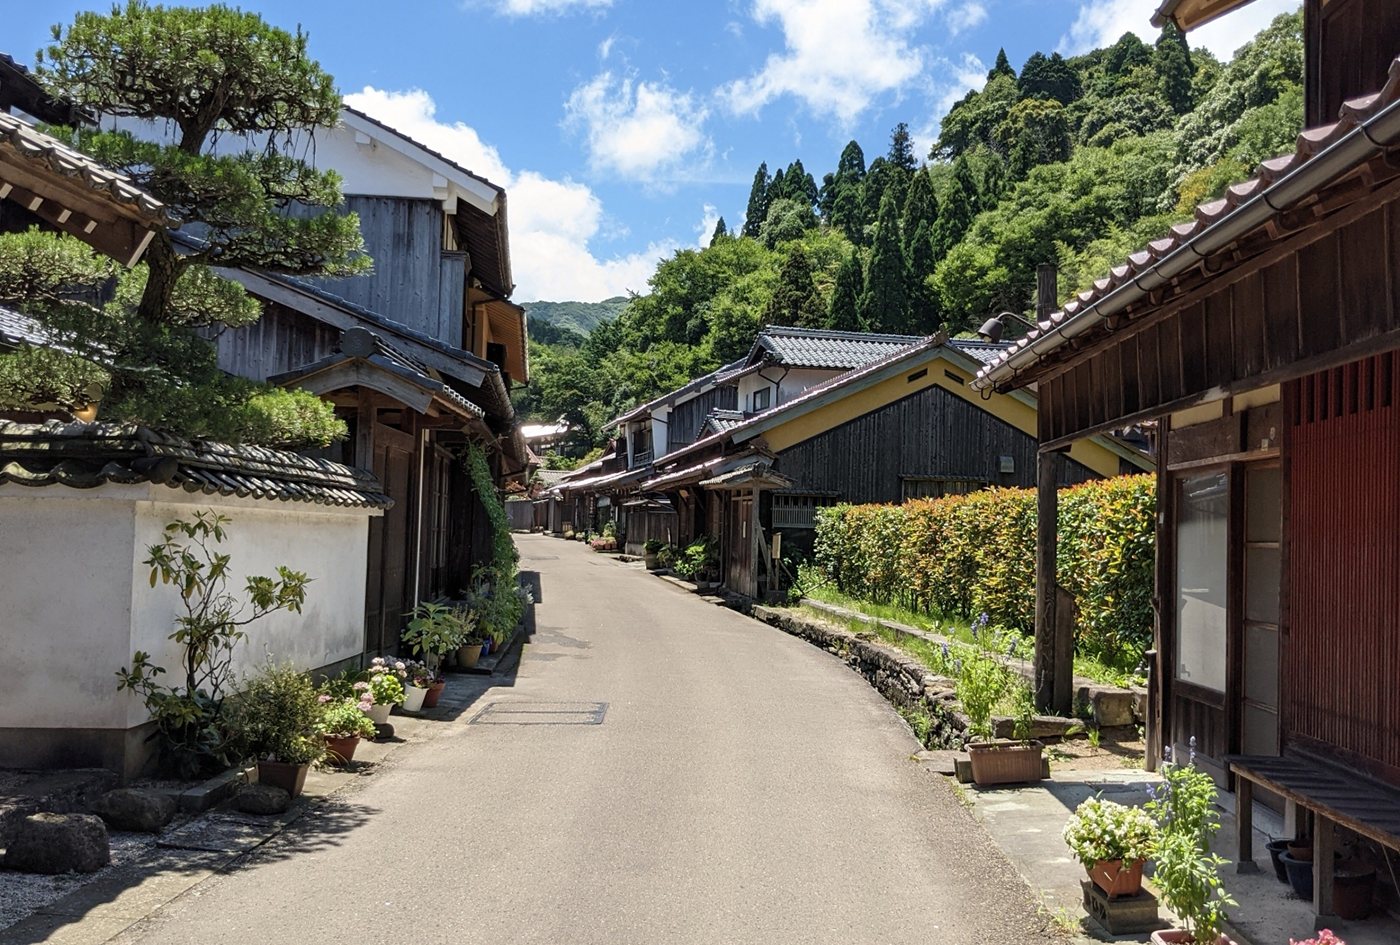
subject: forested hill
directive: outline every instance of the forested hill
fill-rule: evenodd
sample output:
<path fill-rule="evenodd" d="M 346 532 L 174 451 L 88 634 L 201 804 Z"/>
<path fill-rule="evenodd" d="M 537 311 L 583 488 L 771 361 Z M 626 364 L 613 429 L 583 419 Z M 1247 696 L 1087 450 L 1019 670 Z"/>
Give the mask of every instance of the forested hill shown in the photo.
<path fill-rule="evenodd" d="M 626 307 L 629 299 L 623 295 L 595 303 L 571 301 L 558 302 L 540 301 L 523 303 L 533 336 L 541 326 L 547 325 L 559 330 L 575 332 L 586 337 L 598 324 L 615 319 Z M 545 328 L 538 339 L 548 344 L 557 343 L 558 333 Z"/>
<path fill-rule="evenodd" d="M 867 150 L 852 140 L 820 182 L 799 162 L 758 168 L 741 228 L 719 227 L 708 249 L 680 251 L 658 265 L 647 294 L 628 301 L 618 319 L 596 326 L 585 342 L 532 348 L 533 381 L 518 403 L 527 414 L 568 418 L 582 431 L 575 450 L 602 443 L 602 424 L 622 412 L 744 353 L 761 323 L 924 334 L 969 331 L 996 310 L 1031 311 L 1037 263 L 1054 262 L 1060 267 L 1060 298 L 1080 289 L 1231 184 L 1246 179 L 1261 160 L 1291 150 L 1302 123 L 1302 17 L 1282 15 L 1223 64 L 1169 28 L 1149 42 L 1129 33 L 1113 45 L 1076 58 L 1036 53 L 1017 70 L 1000 54 L 982 89 L 971 92 L 941 118 L 941 135 L 928 155 L 915 155 L 906 124 L 897 125 L 883 153 L 867 161 Z"/>

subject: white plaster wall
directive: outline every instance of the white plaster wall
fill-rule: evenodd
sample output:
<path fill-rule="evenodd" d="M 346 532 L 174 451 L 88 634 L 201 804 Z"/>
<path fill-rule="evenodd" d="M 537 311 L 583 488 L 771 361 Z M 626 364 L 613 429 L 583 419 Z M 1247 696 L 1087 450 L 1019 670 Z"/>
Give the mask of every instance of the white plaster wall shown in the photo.
<path fill-rule="evenodd" d="M 209 508 L 231 517 L 228 537 L 217 549 L 232 556 L 230 590 L 239 595 L 248 574 L 274 576 L 280 563 L 312 577 L 302 614 L 276 613 L 248 627 L 235 672 L 249 673 L 270 658 L 311 669 L 358 655 L 362 646 L 369 510 L 337 508 L 311 504 L 204 496 L 162 486 L 105 486 L 87 491 L 54 486 L 39 489 L 0 484 L 0 667 L 13 668 L 0 688 L 0 727 L 129 728 L 146 720 L 141 701 L 116 689 L 116 673 L 138 649 L 150 652 L 172 682 L 179 676 L 178 648 L 168 639 L 180 610 L 178 592 L 168 584 L 149 585 L 149 569 L 141 564 L 169 521 Z"/>
<path fill-rule="evenodd" d="M 845 372 L 834 370 L 795 369 L 784 372 L 781 367 L 773 366 L 761 372 L 756 372 L 740 377 L 738 384 L 738 408 L 749 413 L 753 412 L 752 399 L 754 392 L 764 387 L 776 388 L 770 398 L 769 409 L 792 400 L 811 387 L 824 382 Z"/>

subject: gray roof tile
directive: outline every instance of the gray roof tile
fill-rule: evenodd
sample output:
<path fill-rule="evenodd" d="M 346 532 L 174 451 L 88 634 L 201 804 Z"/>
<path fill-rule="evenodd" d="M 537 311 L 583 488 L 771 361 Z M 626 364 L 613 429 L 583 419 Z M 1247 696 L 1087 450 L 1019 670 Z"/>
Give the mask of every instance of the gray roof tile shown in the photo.
<path fill-rule="evenodd" d="M 845 370 L 860 367 L 925 339 L 921 336 L 847 332 L 790 327 L 768 326 L 759 333 L 748 359 L 749 365 L 765 360 L 791 367 L 801 367 Z"/>

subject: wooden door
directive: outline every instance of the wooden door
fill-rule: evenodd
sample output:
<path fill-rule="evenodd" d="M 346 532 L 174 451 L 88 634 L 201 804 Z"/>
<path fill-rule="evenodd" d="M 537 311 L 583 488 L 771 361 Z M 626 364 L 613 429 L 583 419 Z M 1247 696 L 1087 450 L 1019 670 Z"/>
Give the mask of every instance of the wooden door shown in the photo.
<path fill-rule="evenodd" d="M 726 569 L 725 584 L 736 593 L 754 597 L 756 586 L 753 571 L 753 499 L 752 495 L 740 496 L 731 494 L 727 497 L 728 517 L 726 524 Z"/>
<path fill-rule="evenodd" d="M 376 424 L 374 431 L 374 471 L 385 494 L 394 500 L 393 506 L 380 518 L 372 520 L 367 580 L 365 653 L 381 654 L 394 650 L 398 644 L 400 631 L 406 621 L 405 615 L 411 606 L 411 567 L 414 560 L 410 524 L 413 494 L 414 447 L 413 438 L 399 430 Z"/>

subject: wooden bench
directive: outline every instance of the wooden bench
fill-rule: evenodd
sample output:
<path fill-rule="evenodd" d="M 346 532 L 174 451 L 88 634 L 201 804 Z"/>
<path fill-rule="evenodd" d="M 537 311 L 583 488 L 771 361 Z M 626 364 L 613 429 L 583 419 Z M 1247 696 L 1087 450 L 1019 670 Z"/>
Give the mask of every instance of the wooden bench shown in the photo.
<path fill-rule="evenodd" d="M 1252 839 L 1253 785 L 1258 784 L 1313 814 L 1314 874 L 1314 910 L 1318 916 L 1332 916 L 1334 869 L 1335 828 L 1338 824 L 1390 848 L 1400 850 L 1400 792 L 1336 764 L 1304 754 L 1290 753 L 1280 756 L 1228 755 L 1224 761 L 1237 776 L 1236 795 L 1239 867 L 1243 872 L 1253 860 Z"/>

